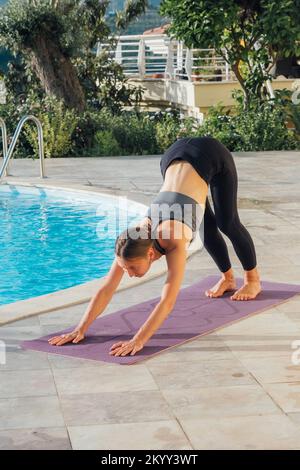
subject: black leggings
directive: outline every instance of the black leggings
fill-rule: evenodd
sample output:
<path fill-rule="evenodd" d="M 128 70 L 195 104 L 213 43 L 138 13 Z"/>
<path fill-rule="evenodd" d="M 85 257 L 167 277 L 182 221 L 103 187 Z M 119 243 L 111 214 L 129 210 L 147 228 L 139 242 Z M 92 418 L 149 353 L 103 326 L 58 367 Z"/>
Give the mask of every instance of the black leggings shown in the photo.
<path fill-rule="evenodd" d="M 237 198 L 238 179 L 237 172 L 233 157 L 229 150 L 217 140 L 209 137 L 202 138 L 190 138 L 186 141 L 187 145 L 178 145 L 173 146 L 171 154 L 167 151 L 167 156 L 162 158 L 161 165 L 163 175 L 171 161 L 178 158 L 189 161 L 200 175 L 209 183 L 214 209 L 214 213 L 207 197 L 205 211 L 200 232 L 205 235 L 203 242 L 206 249 L 214 260 L 221 272 L 225 272 L 231 268 L 231 264 L 226 243 L 221 233 L 222 232 L 229 238 L 240 261 L 244 270 L 250 270 L 256 267 L 257 262 L 255 249 L 253 241 L 249 233 L 238 217 Z"/>
<path fill-rule="evenodd" d="M 256 255 L 253 241 L 249 233 L 245 227 L 240 221 L 237 208 L 237 174 L 233 159 L 232 163 L 226 171 L 213 177 L 210 184 L 210 189 L 214 207 L 214 213 L 207 197 L 203 221 L 204 225 L 204 246 L 214 260 L 221 272 L 226 272 L 231 266 L 228 250 L 225 241 L 220 232 L 220 230 L 229 238 L 240 261 L 244 270 L 250 270 L 257 266 Z"/>

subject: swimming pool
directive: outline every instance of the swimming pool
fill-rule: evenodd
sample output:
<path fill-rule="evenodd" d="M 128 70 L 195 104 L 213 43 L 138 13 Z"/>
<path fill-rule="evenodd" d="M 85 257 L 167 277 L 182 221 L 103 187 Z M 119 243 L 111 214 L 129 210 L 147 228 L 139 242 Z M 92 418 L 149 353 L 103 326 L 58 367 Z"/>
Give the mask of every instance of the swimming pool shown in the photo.
<path fill-rule="evenodd" d="M 0 253 L 1 259 L 0 282 L 0 305 L 2 305 L 71 287 L 103 276 L 107 273 L 114 258 L 114 245 L 116 236 L 129 225 L 141 219 L 146 206 L 118 197 L 81 191 L 70 191 L 59 189 L 19 186 L 5 184 L 0 186 Z"/>

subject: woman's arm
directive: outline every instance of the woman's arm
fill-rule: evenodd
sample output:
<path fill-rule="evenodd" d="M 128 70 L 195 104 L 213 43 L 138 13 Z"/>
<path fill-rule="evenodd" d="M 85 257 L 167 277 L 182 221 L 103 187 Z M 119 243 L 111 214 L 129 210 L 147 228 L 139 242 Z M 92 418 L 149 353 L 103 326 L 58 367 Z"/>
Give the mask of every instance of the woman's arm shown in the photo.
<path fill-rule="evenodd" d="M 141 327 L 134 337 L 145 343 L 149 339 L 165 320 L 173 309 L 177 298 L 184 275 L 186 263 L 186 254 L 185 241 L 179 240 L 176 246 L 173 250 L 166 254 L 166 258 L 168 269 L 167 278 L 163 287 L 160 301 L 156 306 L 146 321 Z"/>
<path fill-rule="evenodd" d="M 186 262 L 186 240 L 177 240 L 175 248 L 166 254 L 166 258 L 168 267 L 168 273 L 166 281 L 162 290 L 161 298 L 159 302 L 155 307 L 151 314 L 131 340 L 127 341 L 121 341 L 116 343 L 111 346 L 110 354 L 116 356 L 125 356 L 127 353 L 133 355 L 137 352 L 142 349 L 144 345 L 166 319 L 173 309 L 177 298 L 184 275 Z"/>
<path fill-rule="evenodd" d="M 105 282 L 95 295 L 91 300 L 84 315 L 79 323 L 78 328 L 85 332 L 93 321 L 102 313 L 110 301 L 122 278 L 124 271 L 117 262 L 116 257 L 106 278 Z"/>
<path fill-rule="evenodd" d="M 107 276 L 105 276 L 105 281 L 104 283 L 92 298 L 86 310 L 77 327 L 71 332 L 67 334 L 53 337 L 48 340 L 49 343 L 53 345 L 59 346 L 71 341 L 76 344 L 83 339 L 86 332 L 92 322 L 103 312 L 110 301 L 122 278 L 124 271 L 117 262 L 116 257 Z"/>

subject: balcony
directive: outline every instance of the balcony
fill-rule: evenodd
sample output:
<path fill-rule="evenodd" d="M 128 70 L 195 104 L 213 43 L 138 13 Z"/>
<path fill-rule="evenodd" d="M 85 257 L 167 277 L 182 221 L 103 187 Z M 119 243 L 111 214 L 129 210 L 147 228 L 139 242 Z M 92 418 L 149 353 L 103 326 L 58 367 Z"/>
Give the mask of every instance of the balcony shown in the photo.
<path fill-rule="evenodd" d="M 165 106 L 176 105 L 188 114 L 202 119 L 209 107 L 221 101 L 226 108 L 230 108 L 234 103 L 231 93 L 234 89 L 241 88 L 231 68 L 224 58 L 216 55 L 214 49 L 188 49 L 182 41 L 175 40 L 164 34 L 146 34 L 140 35 L 118 36 L 117 45 L 112 51 L 106 43 L 98 43 L 97 56 L 104 50 L 108 53 L 110 57 L 121 65 L 130 83 L 141 85 L 146 89 L 143 96 L 142 106 L 148 109 L 160 109 Z M 291 89 L 295 79 L 287 79 L 283 77 L 279 77 L 272 82 L 273 88 L 278 89 L 286 88 Z"/>

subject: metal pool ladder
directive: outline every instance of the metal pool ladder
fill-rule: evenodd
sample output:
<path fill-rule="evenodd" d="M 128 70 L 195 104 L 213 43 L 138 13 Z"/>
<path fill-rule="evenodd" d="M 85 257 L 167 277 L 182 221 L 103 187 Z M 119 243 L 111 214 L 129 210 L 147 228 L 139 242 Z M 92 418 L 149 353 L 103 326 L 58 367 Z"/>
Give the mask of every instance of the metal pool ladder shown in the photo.
<path fill-rule="evenodd" d="M 38 133 L 39 156 L 40 164 L 40 174 L 41 178 L 45 178 L 44 157 L 43 132 L 41 123 L 39 119 L 32 115 L 26 115 L 22 117 L 18 124 L 11 143 L 8 149 L 7 144 L 7 131 L 6 126 L 4 121 L 0 116 L 0 124 L 2 132 L 3 162 L 2 166 L 0 170 L 0 179 L 2 178 L 4 171 L 7 177 L 8 175 L 8 164 L 15 148 L 16 143 L 23 126 L 26 121 L 30 120 L 34 121 L 37 127 Z"/>

